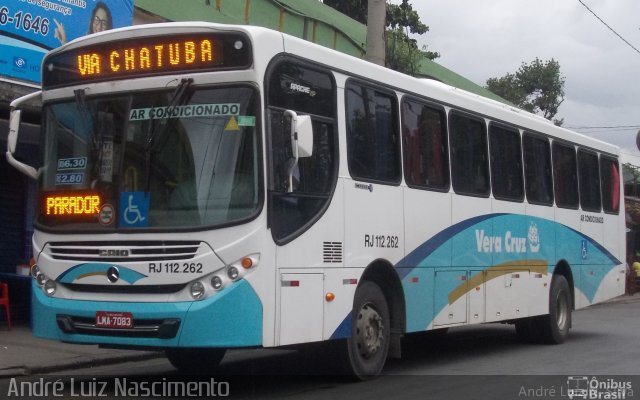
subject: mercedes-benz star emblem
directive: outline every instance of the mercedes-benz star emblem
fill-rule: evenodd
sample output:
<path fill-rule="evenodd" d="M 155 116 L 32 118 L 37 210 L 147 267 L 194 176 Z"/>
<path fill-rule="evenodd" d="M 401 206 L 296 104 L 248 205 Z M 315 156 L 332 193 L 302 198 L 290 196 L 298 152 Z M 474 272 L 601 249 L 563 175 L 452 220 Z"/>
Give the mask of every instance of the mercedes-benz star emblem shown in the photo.
<path fill-rule="evenodd" d="M 107 272 L 107 277 L 110 282 L 113 283 L 117 282 L 119 278 L 119 271 L 117 267 L 113 266 L 109 268 Z"/>

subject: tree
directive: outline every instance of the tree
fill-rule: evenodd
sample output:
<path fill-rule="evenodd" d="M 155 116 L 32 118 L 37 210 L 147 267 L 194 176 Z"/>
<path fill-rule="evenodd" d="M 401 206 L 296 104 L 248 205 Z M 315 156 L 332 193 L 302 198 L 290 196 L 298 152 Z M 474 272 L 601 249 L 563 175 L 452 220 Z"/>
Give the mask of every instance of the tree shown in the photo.
<path fill-rule="evenodd" d="M 565 97 L 564 87 L 565 77 L 561 75 L 559 63 L 553 59 L 544 62 L 538 58 L 528 64 L 523 62 L 515 74 L 509 73 L 499 78 L 489 78 L 486 83 L 487 89 L 520 107 L 528 111 L 541 114 L 545 118 L 551 120 L 557 125 L 562 125 L 563 119 L 554 119 Z"/>
<path fill-rule="evenodd" d="M 386 22 L 385 45 L 386 49 L 385 64 L 388 67 L 404 73 L 415 74 L 420 61 L 424 58 L 433 59 L 439 57 L 439 53 L 428 51 L 426 46 L 419 48 L 415 39 L 410 38 L 408 34 L 424 34 L 430 30 L 428 26 L 421 22 L 419 15 L 412 7 L 408 0 L 403 0 L 401 4 L 386 4 Z M 367 0 L 324 0 L 324 4 L 330 6 L 362 23 L 367 25 Z"/>
<path fill-rule="evenodd" d="M 368 22 L 367 29 L 366 60 L 385 67 L 385 55 L 386 51 L 385 44 L 385 32 L 386 4 L 385 0 L 368 0 L 368 7 L 367 18 Z"/>

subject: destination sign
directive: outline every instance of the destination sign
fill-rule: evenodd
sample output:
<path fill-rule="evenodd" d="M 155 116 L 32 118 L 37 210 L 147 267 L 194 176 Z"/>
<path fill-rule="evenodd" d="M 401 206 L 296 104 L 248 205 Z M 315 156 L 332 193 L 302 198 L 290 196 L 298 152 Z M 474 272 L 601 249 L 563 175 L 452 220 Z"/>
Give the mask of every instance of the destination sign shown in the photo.
<path fill-rule="evenodd" d="M 96 194 L 49 194 L 44 196 L 42 211 L 44 215 L 48 217 L 83 216 L 96 216 L 100 213 L 101 201 L 101 197 Z"/>
<path fill-rule="evenodd" d="M 237 33 L 200 33 L 145 37 L 103 43 L 51 54 L 44 59 L 43 85 L 45 88 L 91 81 L 100 81 L 158 74 L 169 74 L 193 71 L 198 72 L 248 68 L 251 64 L 250 46 L 247 37 Z"/>

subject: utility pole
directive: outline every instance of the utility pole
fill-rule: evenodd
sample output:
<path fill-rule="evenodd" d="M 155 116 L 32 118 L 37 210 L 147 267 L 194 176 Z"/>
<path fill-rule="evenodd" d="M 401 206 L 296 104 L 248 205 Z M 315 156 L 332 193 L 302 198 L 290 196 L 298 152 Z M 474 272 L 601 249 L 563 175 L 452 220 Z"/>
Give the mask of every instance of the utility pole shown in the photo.
<path fill-rule="evenodd" d="M 383 66 L 385 66 L 385 40 L 384 35 L 385 31 L 386 11 L 386 0 L 368 0 L 366 48 L 366 55 L 365 59 L 370 62 Z"/>

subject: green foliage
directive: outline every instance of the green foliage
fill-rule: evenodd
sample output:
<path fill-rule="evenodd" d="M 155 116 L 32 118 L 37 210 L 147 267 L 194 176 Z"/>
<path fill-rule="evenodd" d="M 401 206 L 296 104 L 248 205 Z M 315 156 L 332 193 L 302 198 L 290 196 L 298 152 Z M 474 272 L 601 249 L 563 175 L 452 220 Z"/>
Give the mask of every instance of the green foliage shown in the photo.
<path fill-rule="evenodd" d="M 439 53 L 435 52 L 427 51 L 426 45 L 419 49 L 415 40 L 410 38 L 409 38 L 401 28 L 394 30 L 390 29 L 386 31 L 385 35 L 386 39 L 386 66 L 394 70 L 408 74 L 413 75 L 418 74 L 421 61 L 426 58 L 432 60 L 439 57 Z"/>
<path fill-rule="evenodd" d="M 422 59 L 427 58 L 433 60 L 441 55 L 436 52 L 428 51 L 426 46 L 419 48 L 415 39 L 410 38 L 408 34 L 415 34 L 422 35 L 429 31 L 429 27 L 422 22 L 418 14 L 412 7 L 408 0 L 403 0 L 401 4 L 387 4 L 386 19 L 386 58 L 385 62 L 387 67 L 408 74 L 415 74 Z M 324 4 L 330 6 L 364 24 L 367 22 L 367 0 L 324 0 Z"/>
<path fill-rule="evenodd" d="M 565 78 L 561 75 L 559 63 L 553 59 L 544 62 L 538 58 L 528 64 L 523 62 L 515 74 L 507 73 L 504 77 L 487 79 L 486 88 L 496 94 L 510 101 L 519 107 L 534 113 L 539 113 L 547 119 L 552 120 L 557 125 L 562 125 L 563 119 L 553 119 L 557 113 L 559 107 L 564 100 L 565 93 L 564 88 Z"/>
<path fill-rule="evenodd" d="M 361 23 L 366 25 L 367 21 L 367 12 L 368 0 L 324 0 L 323 2 L 324 4 L 333 8 Z"/>
<path fill-rule="evenodd" d="M 430 28 L 423 23 L 422 23 L 418 14 L 412 7 L 407 0 L 403 0 L 401 5 L 387 4 L 386 26 L 394 30 L 397 28 L 401 28 L 408 29 L 409 32 L 415 34 L 425 34 Z"/>

